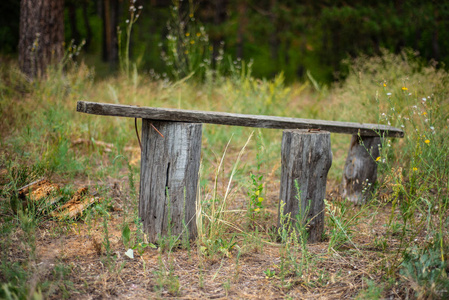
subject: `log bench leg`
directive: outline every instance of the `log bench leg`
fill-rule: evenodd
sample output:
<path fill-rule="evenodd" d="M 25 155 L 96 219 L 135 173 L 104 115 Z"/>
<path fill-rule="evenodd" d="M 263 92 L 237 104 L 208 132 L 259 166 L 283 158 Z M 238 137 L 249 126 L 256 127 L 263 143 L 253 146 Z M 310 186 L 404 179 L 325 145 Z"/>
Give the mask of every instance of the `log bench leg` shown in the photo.
<path fill-rule="evenodd" d="M 342 196 L 347 199 L 356 204 L 363 204 L 370 197 L 374 184 L 377 179 L 377 166 L 376 159 L 379 155 L 381 143 L 380 137 L 372 137 L 353 135 L 345 165 L 342 182 Z"/>
<path fill-rule="evenodd" d="M 321 240 L 322 235 L 324 228 L 324 202 L 326 187 L 327 175 L 332 163 L 332 157 L 330 137 L 330 133 L 325 131 L 291 130 L 285 130 L 283 133 L 281 154 L 282 154 L 281 184 L 280 191 L 280 200 L 284 202 L 283 214 L 289 214 L 293 221 L 301 212 L 308 214 L 303 216 L 308 224 L 309 242 L 317 242 Z M 282 226 L 281 222 L 280 207 L 279 214 L 278 226 Z"/>
<path fill-rule="evenodd" d="M 157 242 L 159 236 L 166 236 L 169 232 L 174 235 L 179 235 L 185 232 L 185 225 L 187 225 L 189 235 L 191 239 L 197 236 L 196 219 L 196 196 L 198 181 L 201 152 L 202 124 L 198 123 L 166 122 L 142 119 L 142 143 L 140 189 L 139 210 L 139 216 L 143 225 L 144 232 L 148 234 L 149 242 Z M 165 136 L 163 137 L 151 127 L 151 123 Z"/>

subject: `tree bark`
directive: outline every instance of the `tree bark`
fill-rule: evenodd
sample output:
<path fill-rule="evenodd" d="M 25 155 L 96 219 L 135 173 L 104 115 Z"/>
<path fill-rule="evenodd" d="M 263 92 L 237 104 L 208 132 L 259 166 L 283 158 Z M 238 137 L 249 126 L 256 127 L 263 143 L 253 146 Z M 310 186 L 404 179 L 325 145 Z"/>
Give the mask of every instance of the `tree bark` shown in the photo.
<path fill-rule="evenodd" d="M 371 195 L 375 181 L 377 180 L 377 164 L 376 159 L 379 157 L 381 142 L 379 137 L 361 137 L 353 134 L 347 159 L 345 164 L 342 183 L 343 187 L 342 196 L 347 199 L 356 204 L 363 204 Z"/>
<path fill-rule="evenodd" d="M 202 125 L 198 123 L 166 122 L 161 122 L 144 119 L 142 127 L 142 146 L 140 192 L 139 214 L 144 230 L 147 234 L 150 242 L 157 242 L 160 236 L 169 234 L 179 236 L 188 232 L 190 239 L 197 236 L 196 219 L 196 195 L 201 152 Z M 151 123 L 165 136 L 163 137 L 152 127 Z"/>
<path fill-rule="evenodd" d="M 21 0 L 19 54 L 19 63 L 21 71 L 25 73 L 30 79 L 44 74 L 47 66 L 53 63 L 59 63 L 63 56 L 64 28 L 64 0 Z"/>
<path fill-rule="evenodd" d="M 284 215 L 290 214 L 290 220 L 294 224 L 298 218 L 302 223 L 307 224 L 309 236 L 308 242 L 320 242 L 324 228 L 324 202 L 326 187 L 327 175 L 332 163 L 332 157 L 330 137 L 330 133 L 325 131 L 291 130 L 285 130 L 283 134 L 281 155 L 282 165 L 281 174 L 280 203 L 278 226 L 282 226 L 281 221 L 281 206 L 283 201 L 285 203 L 282 213 Z"/>
<path fill-rule="evenodd" d="M 213 20 L 214 28 L 214 34 L 210 35 L 213 47 L 213 51 L 212 55 L 213 61 L 213 68 L 216 64 L 216 60 L 219 55 L 219 50 L 222 46 L 221 47 L 221 43 L 224 39 L 223 32 L 219 29 L 225 21 L 227 16 L 226 13 L 226 9 L 228 0 L 213 0 L 214 6 L 214 16 Z"/>
<path fill-rule="evenodd" d="M 118 61 L 118 48 L 117 31 L 117 27 L 119 23 L 119 5 L 118 0 L 103 0 L 103 5 L 102 9 L 103 15 L 103 60 L 110 63 L 114 66 Z"/>
<path fill-rule="evenodd" d="M 81 36 L 77 26 L 77 16 L 76 11 L 77 9 L 76 4 L 77 3 L 72 0 L 68 0 L 70 1 L 66 1 L 68 12 L 69 21 L 71 33 L 71 37 L 75 42 L 76 44 L 80 44 Z"/>
<path fill-rule="evenodd" d="M 243 59 L 244 53 L 244 46 L 246 29 L 248 21 L 247 20 L 247 5 L 246 0 L 242 0 L 238 2 L 238 8 L 237 6 L 239 24 L 238 27 L 236 43 L 236 54 L 237 58 Z"/>
<path fill-rule="evenodd" d="M 84 0 L 82 7 L 82 14 L 85 27 L 86 31 L 86 41 L 85 46 L 86 50 L 90 50 L 91 43 L 92 41 L 92 37 L 93 35 L 92 30 L 89 19 L 88 12 L 88 8 L 89 0 Z"/>
<path fill-rule="evenodd" d="M 270 8 L 269 19 L 271 23 L 272 27 L 272 28 L 269 39 L 270 49 L 271 58 L 275 64 L 276 63 L 278 62 L 279 51 L 279 47 L 280 43 L 278 36 L 278 27 L 277 20 L 278 18 L 276 8 L 277 10 L 277 1 L 275 0 L 270 0 Z"/>

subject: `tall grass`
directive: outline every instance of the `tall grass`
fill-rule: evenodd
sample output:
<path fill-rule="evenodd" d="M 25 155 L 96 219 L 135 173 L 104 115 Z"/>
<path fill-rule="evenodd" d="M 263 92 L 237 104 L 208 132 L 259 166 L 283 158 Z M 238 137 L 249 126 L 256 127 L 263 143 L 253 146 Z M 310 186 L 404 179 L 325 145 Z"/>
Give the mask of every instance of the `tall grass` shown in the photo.
<path fill-rule="evenodd" d="M 109 177 L 122 178 L 138 163 L 138 144 L 132 119 L 84 115 L 75 112 L 77 100 L 118 103 L 134 105 L 222 111 L 230 112 L 390 124 L 404 129 L 406 138 L 384 140 L 378 164 L 379 180 L 371 201 L 357 213 L 352 214 L 342 201 L 335 206 L 341 209 L 329 211 L 328 222 L 329 249 L 337 250 L 345 243 L 360 251 L 364 251 L 356 237 L 361 218 L 367 215 L 375 220 L 374 212 L 387 208 L 390 212 L 385 223 L 385 251 L 392 250 L 380 272 L 400 283 L 403 288 L 423 297 L 443 297 L 447 280 L 449 209 L 448 185 L 449 181 L 448 140 L 449 99 L 448 74 L 442 69 L 421 62 L 415 54 L 406 52 L 396 55 L 385 52 L 381 57 L 361 57 L 349 62 L 350 74 L 344 81 L 317 92 L 313 84 L 305 82 L 286 86 L 282 74 L 271 80 L 252 78 L 249 65 L 239 61 L 228 74 L 212 81 L 199 81 L 192 77 L 177 81 L 158 79 L 135 72 L 131 81 L 127 73 L 100 80 L 94 77 L 94 69 L 82 63 L 68 63 L 63 74 L 58 69 L 49 70 L 47 78 L 30 83 L 22 76 L 14 62 L 0 68 L 0 167 L 1 199 L 9 199 L 15 190 L 35 178 L 45 175 L 59 179 L 91 181 L 103 186 Z M 264 129 L 258 135 L 265 149 L 260 153 L 257 140 L 247 140 L 253 129 L 211 125 L 204 125 L 201 192 L 197 215 L 199 250 L 206 254 L 220 253 L 224 257 L 244 247 L 248 240 L 266 245 L 269 237 L 257 238 L 259 231 L 270 226 L 258 226 L 273 217 L 252 219 L 257 226 L 242 226 L 236 216 L 246 216 L 245 211 L 229 201 L 235 193 L 246 202 L 259 200 L 262 183 L 277 176 L 267 177 L 279 162 L 281 131 Z M 288 247 L 282 248 L 284 267 L 293 268 L 297 272 L 282 272 L 277 274 L 302 277 L 307 272 L 312 272 L 309 248 L 291 237 Z M 350 138 L 343 135 L 332 135 L 332 149 L 335 159 L 330 174 L 331 188 L 337 190 Z M 12 234 L 11 227 L 35 223 L 23 214 L 14 220 L 9 206 L 2 206 L 1 229 L 5 237 Z M 8 257 L 3 258 L 1 277 L 11 281 L 10 273 L 27 274 L 23 264 L 19 272 Z M 279 201 L 269 185 L 263 185 L 264 207 Z M 34 242 L 30 234 L 23 235 L 32 248 Z M 390 236 L 398 239 L 398 244 L 388 245 Z M 6 239 L 1 238 L 2 247 L 10 247 Z M 369 290 L 379 292 L 370 280 Z M 98 141 L 109 143 L 114 147 L 103 147 Z M 257 170 L 257 177 L 251 177 L 251 170 Z M 369 242 L 376 244 L 376 238 L 369 236 Z M 124 156 L 125 165 L 115 158 Z M 235 184 L 250 181 L 254 185 Z M 253 231 L 242 234 L 243 228 Z M 244 153 L 238 148 L 245 144 Z"/>

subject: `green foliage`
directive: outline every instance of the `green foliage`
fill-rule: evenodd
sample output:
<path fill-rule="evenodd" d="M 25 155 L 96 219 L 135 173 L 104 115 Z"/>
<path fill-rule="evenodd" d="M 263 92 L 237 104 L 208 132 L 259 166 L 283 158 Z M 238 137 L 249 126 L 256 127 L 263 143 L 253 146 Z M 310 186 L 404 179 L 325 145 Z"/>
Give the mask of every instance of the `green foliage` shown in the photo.
<path fill-rule="evenodd" d="M 213 68 L 213 64 L 219 64 L 223 58 L 222 54 L 220 58 L 215 58 L 215 63 L 212 62 L 212 47 L 209 42 L 209 37 L 204 28 L 194 16 L 194 9 L 192 1 L 189 1 L 189 13 L 180 10 L 180 1 L 174 1 L 174 5 L 171 8 L 171 19 L 167 26 L 168 32 L 165 48 L 161 53 L 163 59 L 171 75 L 177 80 L 194 75 L 197 79 L 204 79 L 207 72 L 211 72 Z"/>
<path fill-rule="evenodd" d="M 153 272 L 155 276 L 156 281 L 156 285 L 154 286 L 155 290 L 161 294 L 165 288 L 170 294 L 174 296 L 178 296 L 180 291 L 180 286 L 179 277 L 175 273 L 175 263 L 170 255 L 169 255 L 167 263 L 163 259 L 162 255 L 158 255 L 158 270 Z"/>
<path fill-rule="evenodd" d="M 261 214 L 264 207 L 263 204 L 263 191 L 264 187 L 263 174 L 261 174 L 261 169 L 263 152 L 262 135 L 260 130 L 256 140 L 257 145 L 257 149 L 256 160 L 257 161 L 256 174 L 250 172 L 250 187 L 248 193 L 249 198 L 248 207 L 248 212 L 247 212 L 250 223 L 254 223 L 256 219 L 256 216 Z"/>
<path fill-rule="evenodd" d="M 365 280 L 366 282 L 368 287 L 364 290 L 362 291 L 358 294 L 356 299 L 364 300 L 367 299 L 372 300 L 383 299 L 382 295 L 383 291 L 383 287 L 376 284 L 376 282 L 372 280 L 366 279 Z"/>
<path fill-rule="evenodd" d="M 126 75 L 92 82 L 92 71 L 85 67 L 70 65 L 67 73 L 50 72 L 48 78 L 17 90 L 3 83 L 0 89 L 6 101 L 1 103 L 1 116 L 15 121 L 2 128 L 6 133 L 1 142 L 2 150 L 0 164 L 1 198 L 0 231 L 5 238 L 0 239 L 2 250 L 12 247 L 8 237 L 18 231 L 28 255 L 19 262 L 10 261 L 7 253 L 2 253 L 1 277 L 8 283 L 4 290 L 30 292 L 29 284 L 36 260 L 36 240 L 39 236 L 41 220 L 37 206 L 16 207 L 17 215 L 13 215 L 6 200 L 13 199 L 18 188 L 44 175 L 53 176 L 62 182 L 74 178 L 83 181 L 97 182 L 104 187 L 100 194 L 108 194 L 107 184 L 111 178 L 121 178 L 129 186 L 118 201 L 123 201 L 124 212 L 111 211 L 111 198 L 89 210 L 84 218 L 89 236 L 95 232 L 97 220 L 108 265 L 107 274 L 119 274 L 121 266 L 112 234 L 111 215 L 123 217 L 117 236 L 121 235 L 124 246 L 142 255 L 153 245 L 147 242 L 137 214 L 137 181 L 139 147 L 135 135 L 134 120 L 90 116 L 74 113 L 75 101 L 81 98 L 138 105 L 176 107 L 281 115 L 389 124 L 405 128 L 406 138 L 384 140 L 378 163 L 379 181 L 371 202 L 360 209 L 345 201 L 327 201 L 326 206 L 329 250 L 343 250 L 346 246 L 356 249 L 362 263 L 374 259 L 364 271 L 373 279 L 359 297 L 379 297 L 397 282 L 401 290 L 411 286 L 417 297 L 439 297 L 447 282 L 448 196 L 449 165 L 447 161 L 448 76 L 445 71 L 425 64 L 412 53 L 404 52 L 399 56 L 386 52 L 380 57 L 361 57 L 350 62 L 347 80 L 339 85 L 326 89 L 311 76 L 311 83 L 287 86 L 281 74 L 273 80 L 258 80 L 253 77 L 251 68 L 243 62 L 231 63 L 234 68 L 228 77 L 222 77 L 211 85 L 191 80 L 178 81 L 154 80 L 135 72 L 131 83 Z M 275 231 L 282 244 L 273 245 L 279 250 L 279 262 L 262 272 L 285 291 L 301 286 L 323 286 L 341 275 L 320 268 L 322 258 L 325 264 L 337 258 L 349 261 L 354 251 L 328 253 L 317 257 L 315 247 L 307 246 L 307 212 L 303 211 L 293 220 L 281 213 L 281 227 L 273 226 L 276 196 L 272 196 L 271 186 L 263 183 L 274 181 L 276 165 L 279 161 L 279 131 L 261 130 L 254 144 L 248 140 L 240 153 L 233 144 L 243 144 L 249 133 L 247 129 L 205 125 L 201 185 L 197 203 L 198 258 L 212 261 L 220 257 L 224 266 L 238 250 L 235 272 L 238 279 L 238 257 L 253 252 L 268 256 L 273 249 L 264 250 L 268 234 Z M 182 296 L 182 277 L 178 276 L 172 251 L 180 246 L 190 250 L 187 230 L 180 236 L 160 237 L 160 261 L 153 276 L 157 292 L 168 290 L 172 296 Z M 366 244 L 361 245 L 358 229 L 363 227 L 360 221 L 377 214 L 380 209 L 391 209 L 378 236 L 366 235 Z M 58 284 L 58 296 L 70 297 L 72 287 L 69 281 L 71 266 L 63 264 L 51 272 Z M 337 135 L 333 140 L 333 153 L 343 161 L 349 140 Z M 48 236 L 63 235 L 72 224 L 66 222 L 50 232 Z M 208 281 L 208 264 L 200 263 L 200 286 Z M 267 218 L 244 219 L 246 212 L 254 213 L 258 208 L 266 214 Z M 236 162 L 227 162 L 224 154 L 217 160 L 214 151 L 223 148 Z M 49 291 L 44 282 L 39 281 L 35 290 Z M 230 293 L 230 281 L 224 280 L 223 288 Z M 233 132 L 235 137 L 233 143 L 225 144 Z M 390 285 L 384 284 L 382 275 L 390 278 Z M 336 175 L 330 175 L 330 182 L 340 181 Z M 235 207 L 234 197 L 242 201 Z M 99 141 L 112 145 L 104 148 Z M 252 227 L 243 225 L 255 220 Z M 248 180 L 249 173 L 249 187 L 241 183 Z M 312 90 L 312 83 L 319 93 Z"/>
<path fill-rule="evenodd" d="M 363 210 L 364 209 L 360 209 L 359 212 L 354 213 L 347 200 L 339 202 L 335 202 L 331 204 L 328 200 L 324 200 L 325 202 L 326 210 L 328 214 L 328 218 L 326 218 L 327 227 L 329 228 L 329 239 L 328 250 L 330 253 L 331 249 L 337 250 L 342 247 L 346 242 L 357 249 L 357 247 L 352 240 L 352 237 L 356 226 L 360 221 Z"/>
<path fill-rule="evenodd" d="M 275 276 L 276 274 L 276 272 L 275 271 L 268 268 L 264 271 L 264 273 L 266 277 L 267 278 L 271 278 Z"/>
<path fill-rule="evenodd" d="M 281 200 L 279 212 L 280 216 L 278 231 L 279 238 L 283 246 L 281 249 L 280 253 L 279 276 L 281 280 L 281 287 L 287 289 L 287 290 L 291 288 L 291 282 L 287 280 L 289 277 L 297 278 L 308 284 L 309 280 L 306 275 L 312 266 L 313 263 L 311 254 L 308 249 L 307 242 L 308 234 L 307 229 L 308 221 L 307 219 L 308 207 L 306 207 L 305 211 L 301 210 L 296 216 L 292 217 L 290 213 L 285 214 L 284 211 L 285 202 Z M 298 201 L 300 196 L 298 185 L 299 184 L 295 183 L 298 191 Z"/>
<path fill-rule="evenodd" d="M 214 240 L 206 240 L 203 247 L 202 245 L 200 248 L 201 253 L 205 255 L 211 256 L 217 253 L 221 253 L 223 255 L 228 257 L 231 256 L 231 252 L 237 244 L 236 240 L 235 242 L 234 240 L 235 236 L 233 235 L 229 240 L 222 238 L 221 237 Z"/>
<path fill-rule="evenodd" d="M 415 292 L 415 296 L 419 299 L 446 299 L 449 295 L 449 266 L 448 262 L 449 256 L 449 248 L 446 244 L 444 248 L 445 253 L 441 253 L 440 248 L 438 244 L 431 244 L 423 248 L 414 248 L 404 253 L 403 261 L 401 265 L 400 273 L 410 286 Z"/>
<path fill-rule="evenodd" d="M 132 35 L 131 34 L 133 25 L 137 22 L 144 6 L 135 7 L 135 1 L 129 1 L 128 12 L 129 10 L 129 17 L 126 21 L 126 27 L 125 44 L 126 45 L 122 46 L 122 39 L 120 27 L 119 26 L 118 33 L 118 46 L 119 56 L 120 68 L 123 74 L 125 74 L 126 78 L 130 79 L 130 44 Z M 136 68 L 135 64 L 133 68 Z"/>
<path fill-rule="evenodd" d="M 1 299 L 10 300 L 26 300 L 30 299 L 33 300 L 40 300 L 44 299 L 42 294 L 40 290 L 31 293 L 25 289 L 21 287 L 16 286 L 10 283 L 3 283 L 1 287 L 0 288 L 0 297 Z"/>

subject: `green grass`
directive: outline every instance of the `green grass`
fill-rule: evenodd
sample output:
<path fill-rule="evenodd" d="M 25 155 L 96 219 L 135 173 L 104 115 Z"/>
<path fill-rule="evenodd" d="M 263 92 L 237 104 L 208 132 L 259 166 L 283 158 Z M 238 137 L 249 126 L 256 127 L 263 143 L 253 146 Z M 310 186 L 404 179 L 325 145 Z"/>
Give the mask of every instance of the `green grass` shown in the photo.
<path fill-rule="evenodd" d="M 350 285 L 347 296 L 372 299 L 385 298 L 393 292 L 401 296 L 445 298 L 448 292 L 449 199 L 448 194 L 449 174 L 448 149 L 449 102 L 448 73 L 434 66 L 425 64 L 412 54 L 405 52 L 399 55 L 385 53 L 380 57 L 361 57 L 349 62 L 350 72 L 346 80 L 330 87 L 324 87 L 313 81 L 285 85 L 282 74 L 270 81 L 253 78 L 246 64 L 230 70 L 229 74 L 203 80 L 192 78 L 173 82 L 133 72 L 96 80 L 93 68 L 67 61 L 67 72 L 51 69 L 45 79 L 27 82 L 17 69 L 15 61 L 0 67 L 0 233 L 0 247 L 11 252 L 2 251 L 0 296 L 15 295 L 19 298 L 57 295 L 68 298 L 75 293 L 88 293 L 72 274 L 85 274 L 62 254 L 52 269 L 40 268 L 42 243 L 46 235 L 62 239 L 73 235 L 74 223 L 79 228 L 77 236 L 84 234 L 87 241 L 96 241 L 100 247 L 100 259 L 107 267 L 100 271 L 102 278 L 118 280 L 127 273 L 128 265 L 137 261 L 122 259 L 127 248 L 135 248 L 135 255 L 143 261 L 142 278 L 150 278 L 156 296 L 188 296 L 182 271 L 193 273 L 198 295 L 206 297 L 212 283 L 219 285 L 225 295 L 237 294 L 247 275 L 242 271 L 249 257 L 260 258 L 257 274 L 266 280 L 267 289 L 280 291 L 284 297 L 294 297 L 300 288 L 311 289 L 324 293 L 337 282 Z M 280 235 L 275 227 L 277 216 L 281 130 L 258 129 L 252 137 L 254 129 L 205 124 L 203 132 L 202 167 L 197 221 L 199 232 L 198 240 L 190 243 L 181 237 L 168 238 L 166 252 L 157 253 L 158 260 L 152 265 L 147 256 L 154 253 L 139 226 L 137 214 L 139 158 L 138 144 L 132 119 L 86 115 L 74 112 L 78 100 L 161 107 L 167 107 L 388 124 L 405 129 L 405 138 L 384 140 L 378 164 L 379 178 L 370 202 L 356 209 L 336 195 L 349 145 L 350 136 L 332 134 L 333 165 L 328 177 L 328 196 L 326 210 L 326 240 L 318 245 L 325 251 L 319 251 L 303 243 L 307 234 L 302 227 L 297 228 L 299 235 Z M 31 208 L 16 207 L 17 215 L 11 208 L 17 189 L 43 175 L 70 188 L 86 184 L 97 188 L 108 201 L 89 209 L 80 220 L 66 223 L 48 219 Z M 111 192 L 113 182 L 118 182 L 122 194 L 112 200 Z M 352 274 L 363 268 L 362 282 Z M 111 291 L 105 286 L 102 295 L 112 295 Z M 223 269 L 234 276 L 222 278 Z M 177 255 L 188 255 L 180 260 L 191 265 L 181 264 Z M 42 278 L 33 277 L 34 272 L 42 272 Z M 274 262 L 266 265 L 262 257 Z M 341 264 L 351 267 L 342 271 Z"/>

